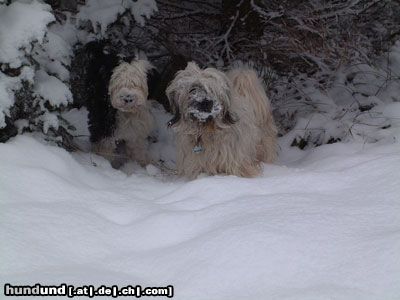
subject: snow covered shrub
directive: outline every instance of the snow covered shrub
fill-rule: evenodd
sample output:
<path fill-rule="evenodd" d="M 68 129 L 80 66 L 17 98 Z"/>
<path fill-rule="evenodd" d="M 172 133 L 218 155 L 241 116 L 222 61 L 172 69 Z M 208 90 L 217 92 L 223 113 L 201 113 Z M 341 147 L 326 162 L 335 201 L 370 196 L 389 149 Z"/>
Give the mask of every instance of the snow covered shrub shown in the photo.
<path fill-rule="evenodd" d="M 399 48 L 391 47 L 399 34 L 400 15 L 395 11 L 400 11 L 400 3 L 395 1 L 352 0 L 326 1 L 299 0 L 293 1 L 242 0 L 230 5 L 227 0 L 227 15 L 223 38 L 219 50 L 222 58 L 228 62 L 234 59 L 251 60 L 260 66 L 266 66 L 270 71 L 265 78 L 275 105 L 277 118 L 281 126 L 281 133 L 284 134 L 293 129 L 290 143 L 301 148 L 335 142 L 360 136 L 367 141 L 371 141 L 366 132 L 388 126 L 389 121 L 375 112 L 379 103 L 399 101 L 385 95 L 387 87 L 398 91 L 393 60 L 383 63 L 382 57 L 396 53 Z M 367 90 L 362 90 L 362 86 L 371 87 Z M 355 75 L 356 82 L 351 81 Z M 360 127 L 360 122 L 366 124 Z"/>
<path fill-rule="evenodd" d="M 71 47 L 56 31 L 56 19 L 50 6 L 38 0 L 24 1 L 7 1 L 0 5 L 0 118 L 1 137 L 3 141 L 20 131 L 26 130 L 41 131 L 46 134 L 56 136 L 60 125 L 59 112 L 69 105 L 72 101 L 72 95 L 68 87 L 69 75 L 69 66 L 72 54 Z"/>
<path fill-rule="evenodd" d="M 81 7 L 77 17 L 79 20 L 91 22 L 94 32 L 104 37 L 106 35 L 106 31 L 109 25 L 117 21 L 118 17 L 128 12 L 132 15 L 136 22 L 141 26 L 143 26 L 145 22 L 145 18 L 149 18 L 157 9 L 157 6 L 155 0 L 138 0 L 134 1 L 130 0 L 87 0 L 85 5 Z"/>
<path fill-rule="evenodd" d="M 343 66 L 332 75 L 332 82 L 327 88 L 323 89 L 319 86 L 318 75 L 315 79 L 304 75 L 292 77 L 286 82 L 274 86 L 274 98 L 283 99 L 274 101 L 277 106 L 276 113 L 282 124 L 286 124 L 286 132 L 290 131 L 285 138 L 286 143 L 302 148 L 340 141 L 353 140 L 359 140 L 363 142 L 376 142 L 390 137 L 390 129 L 398 120 L 387 113 L 387 107 L 400 102 L 400 41 L 398 41 L 387 53 L 373 62 L 365 63 L 354 63 Z"/>

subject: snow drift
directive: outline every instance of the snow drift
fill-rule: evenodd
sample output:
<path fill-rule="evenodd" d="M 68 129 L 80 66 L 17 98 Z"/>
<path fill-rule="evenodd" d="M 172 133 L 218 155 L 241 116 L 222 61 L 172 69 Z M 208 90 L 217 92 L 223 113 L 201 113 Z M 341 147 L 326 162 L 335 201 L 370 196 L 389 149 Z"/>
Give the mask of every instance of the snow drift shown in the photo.
<path fill-rule="evenodd" d="M 0 267 L 0 281 L 16 284 L 58 284 L 64 282 L 71 284 L 138 284 L 152 286 L 175 285 L 175 299 L 378 299 L 397 299 L 400 294 L 400 219 L 399 184 L 400 148 L 398 144 L 366 145 L 359 143 L 326 145 L 307 152 L 292 150 L 283 153 L 280 165 L 265 165 L 263 177 L 253 179 L 220 176 L 203 178 L 190 182 L 157 173 L 150 176 L 142 169 L 129 176 L 113 169 L 101 158 L 87 154 L 71 154 L 62 149 L 45 145 L 28 136 L 20 136 L 0 146 L 0 185 L 2 260 Z"/>

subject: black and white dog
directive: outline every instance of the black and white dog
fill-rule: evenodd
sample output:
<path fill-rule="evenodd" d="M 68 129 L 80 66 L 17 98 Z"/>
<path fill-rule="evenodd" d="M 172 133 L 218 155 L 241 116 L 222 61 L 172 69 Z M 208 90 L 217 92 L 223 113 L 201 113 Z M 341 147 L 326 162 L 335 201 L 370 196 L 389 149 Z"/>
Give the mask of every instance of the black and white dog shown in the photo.
<path fill-rule="evenodd" d="M 86 104 L 89 114 L 89 124 L 90 138 L 93 151 L 109 160 L 114 168 L 120 168 L 127 160 L 135 160 L 143 166 L 151 162 L 148 154 L 149 138 L 154 127 L 154 120 L 150 110 L 150 103 L 148 99 L 148 76 L 153 68 L 147 60 L 136 60 L 129 57 L 121 58 L 102 41 L 95 41 L 87 44 L 84 49 L 87 61 L 86 78 L 85 82 L 86 90 Z"/>

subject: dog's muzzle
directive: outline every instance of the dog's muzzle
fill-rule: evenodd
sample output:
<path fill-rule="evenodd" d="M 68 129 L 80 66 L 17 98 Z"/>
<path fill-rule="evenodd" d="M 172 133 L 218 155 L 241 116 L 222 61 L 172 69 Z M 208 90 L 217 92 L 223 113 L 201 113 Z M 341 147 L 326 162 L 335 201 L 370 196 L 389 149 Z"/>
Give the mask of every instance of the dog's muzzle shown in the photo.
<path fill-rule="evenodd" d="M 201 112 L 207 113 L 211 113 L 213 108 L 214 102 L 212 100 L 204 99 L 204 100 L 200 102 L 196 102 L 194 105 L 197 110 Z"/>
<path fill-rule="evenodd" d="M 134 103 L 136 100 L 136 99 L 135 95 L 129 94 L 125 95 L 121 95 L 121 102 L 125 103 L 126 105 L 130 105 Z"/>
<path fill-rule="evenodd" d="M 192 121 L 197 121 L 203 123 L 211 121 L 219 115 L 222 110 L 222 108 L 219 102 L 208 95 L 204 89 L 200 87 L 195 87 L 190 90 L 189 95 L 189 100 L 188 115 Z"/>
<path fill-rule="evenodd" d="M 113 106 L 117 109 L 121 110 L 122 111 L 131 111 L 136 109 L 139 105 L 139 96 L 135 93 L 131 91 L 126 89 L 122 89 L 118 94 Z"/>

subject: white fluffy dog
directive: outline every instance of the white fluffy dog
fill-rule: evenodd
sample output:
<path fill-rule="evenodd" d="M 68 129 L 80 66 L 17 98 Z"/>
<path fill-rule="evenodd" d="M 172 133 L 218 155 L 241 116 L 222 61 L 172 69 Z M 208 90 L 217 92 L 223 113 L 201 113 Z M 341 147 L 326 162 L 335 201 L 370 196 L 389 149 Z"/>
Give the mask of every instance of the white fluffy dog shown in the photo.
<path fill-rule="evenodd" d="M 154 127 L 154 118 L 150 111 L 150 105 L 148 99 L 147 73 L 153 67 L 148 61 L 142 60 L 134 60 L 130 63 L 123 62 L 114 69 L 109 84 L 109 93 L 111 104 L 117 111 L 114 131 L 111 136 L 105 138 L 94 144 L 94 151 L 112 162 L 113 166 L 118 167 L 123 163 L 119 162 L 125 158 L 136 161 L 143 166 L 150 162 L 148 155 L 148 139 Z"/>
<path fill-rule="evenodd" d="M 235 175 L 245 177 L 255 177 L 261 172 L 261 162 L 271 163 L 276 159 L 277 151 L 276 128 L 271 111 L 270 104 L 260 81 L 255 71 L 249 68 L 238 68 L 225 73 L 214 68 L 200 69 L 198 65 L 192 62 L 187 65 L 185 70 L 179 71 L 167 89 L 167 94 L 173 111 L 175 115 L 168 125 L 174 127 L 177 134 L 178 157 L 177 161 L 178 173 L 186 177 L 193 178 L 202 173 Z"/>

